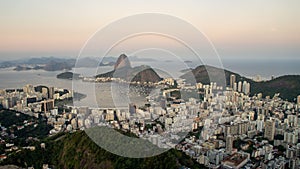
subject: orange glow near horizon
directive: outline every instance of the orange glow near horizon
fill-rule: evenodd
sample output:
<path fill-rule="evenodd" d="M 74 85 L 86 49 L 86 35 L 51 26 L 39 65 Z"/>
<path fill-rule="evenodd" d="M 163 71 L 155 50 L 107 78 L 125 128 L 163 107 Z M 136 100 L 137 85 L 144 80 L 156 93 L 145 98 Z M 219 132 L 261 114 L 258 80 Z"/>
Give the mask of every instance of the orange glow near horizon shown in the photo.
<path fill-rule="evenodd" d="M 77 53 L 92 34 L 100 28 L 120 18 L 140 13 L 151 12 L 169 14 L 180 18 L 192 24 L 205 34 L 218 48 L 231 49 L 237 48 L 241 49 L 250 47 L 270 49 L 280 47 L 288 49 L 296 50 L 295 53 L 300 53 L 296 48 L 300 46 L 300 11 L 296 8 L 300 6 L 300 1 L 276 2 L 269 0 L 263 2 L 257 1 L 242 2 L 231 0 L 232 1 L 220 2 L 215 0 L 208 2 L 190 1 L 186 2 L 178 1 L 166 1 L 162 2 L 156 1 L 144 3 L 137 1 L 131 1 L 135 3 L 128 3 L 116 1 L 93 1 L 89 3 L 83 3 L 80 1 L 61 1 L 60 3 L 51 1 L 41 2 L 37 2 L 33 0 L 29 0 L 25 2 L 14 2 L 8 1 L 0 3 L 0 19 L 1 23 L 0 34 L 0 53 L 28 52 L 51 53 L 61 52 L 61 56 L 65 52 Z M 114 5 L 119 2 L 118 6 Z"/>

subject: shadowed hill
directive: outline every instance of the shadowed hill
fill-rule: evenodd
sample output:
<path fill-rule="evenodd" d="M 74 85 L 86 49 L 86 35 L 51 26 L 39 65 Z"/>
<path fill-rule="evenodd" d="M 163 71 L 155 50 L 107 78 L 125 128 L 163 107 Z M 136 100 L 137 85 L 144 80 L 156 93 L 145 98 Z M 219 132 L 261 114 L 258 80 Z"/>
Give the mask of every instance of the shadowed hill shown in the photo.
<path fill-rule="evenodd" d="M 260 82 L 253 82 L 252 80 L 251 87 L 251 92 L 252 94 L 259 93 L 263 93 L 264 96 L 269 95 L 269 96 L 273 96 L 276 93 L 280 93 L 280 97 L 284 99 L 286 99 L 290 101 L 297 101 L 295 100 L 298 95 L 300 95 L 300 75 L 286 75 L 274 79 L 272 80 Z"/>
<path fill-rule="evenodd" d="M 236 75 L 236 81 L 245 81 L 243 80 L 249 81 L 253 81 L 249 79 L 238 74 L 224 69 L 218 68 L 212 66 L 206 65 L 201 65 L 182 75 L 181 78 L 186 79 L 186 82 L 189 83 L 194 84 L 196 80 L 197 83 L 200 82 L 204 84 L 210 84 L 212 78 L 216 80 L 211 82 L 215 82 L 220 85 L 221 84 L 228 86 L 230 81 L 230 75 L 232 74 Z M 225 79 L 225 83 L 224 81 Z"/>
<path fill-rule="evenodd" d="M 181 76 L 181 78 L 186 79 L 186 82 L 191 83 L 200 82 L 204 84 L 210 84 L 210 76 L 217 77 L 222 77 L 220 78 L 214 78 L 218 84 L 225 84 L 228 86 L 230 82 L 230 75 L 233 74 L 236 76 L 236 82 L 243 81 L 245 80 L 251 84 L 251 96 L 256 94 L 261 93 L 265 96 L 269 95 L 271 97 L 276 93 L 280 93 L 281 98 L 286 99 L 290 101 L 296 101 L 294 100 L 300 93 L 300 75 L 287 75 L 276 78 L 268 81 L 256 82 L 237 73 L 223 69 L 205 65 L 201 65 L 190 71 Z M 224 83 L 224 79 L 227 81 Z"/>

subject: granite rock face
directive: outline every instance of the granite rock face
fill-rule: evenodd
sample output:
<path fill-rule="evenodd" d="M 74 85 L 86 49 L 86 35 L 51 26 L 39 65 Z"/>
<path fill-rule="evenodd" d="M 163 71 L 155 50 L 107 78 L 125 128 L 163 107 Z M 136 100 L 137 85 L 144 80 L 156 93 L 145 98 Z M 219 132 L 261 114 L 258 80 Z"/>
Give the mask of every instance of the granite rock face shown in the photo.
<path fill-rule="evenodd" d="M 131 68 L 131 66 L 130 62 L 128 58 L 125 54 L 121 54 L 118 58 L 114 66 L 114 70 L 122 68 Z"/>

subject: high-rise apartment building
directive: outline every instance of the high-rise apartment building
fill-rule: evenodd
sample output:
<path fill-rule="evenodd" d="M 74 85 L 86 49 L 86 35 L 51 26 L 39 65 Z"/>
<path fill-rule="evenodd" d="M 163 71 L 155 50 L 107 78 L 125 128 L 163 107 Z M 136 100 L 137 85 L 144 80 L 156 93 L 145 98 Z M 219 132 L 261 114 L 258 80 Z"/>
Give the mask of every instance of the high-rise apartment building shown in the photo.
<path fill-rule="evenodd" d="M 231 74 L 230 79 L 230 88 L 233 89 L 234 88 L 234 84 L 236 81 L 236 76 L 233 74 Z"/>
<path fill-rule="evenodd" d="M 269 120 L 265 122 L 265 126 L 264 137 L 268 139 L 269 141 L 273 141 L 274 140 L 275 128 L 275 122 L 273 120 Z"/>
<path fill-rule="evenodd" d="M 53 97 L 55 93 L 54 87 L 49 87 L 49 99 L 53 99 L 55 97 Z"/>
<path fill-rule="evenodd" d="M 234 140 L 233 136 L 229 135 L 226 137 L 226 152 L 231 154 L 233 149 L 233 138 Z"/>
<path fill-rule="evenodd" d="M 240 80 L 238 83 L 238 92 L 241 92 L 242 90 L 242 82 Z"/>

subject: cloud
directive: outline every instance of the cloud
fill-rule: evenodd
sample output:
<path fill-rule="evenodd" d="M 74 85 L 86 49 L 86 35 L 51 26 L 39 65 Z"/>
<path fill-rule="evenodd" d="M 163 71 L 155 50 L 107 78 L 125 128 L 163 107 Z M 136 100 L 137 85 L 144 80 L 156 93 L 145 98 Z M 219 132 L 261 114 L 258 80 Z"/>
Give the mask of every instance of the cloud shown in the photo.
<path fill-rule="evenodd" d="M 130 61 L 140 61 L 151 62 L 158 61 L 156 59 L 150 58 L 142 58 L 135 56 L 129 56 Z"/>

